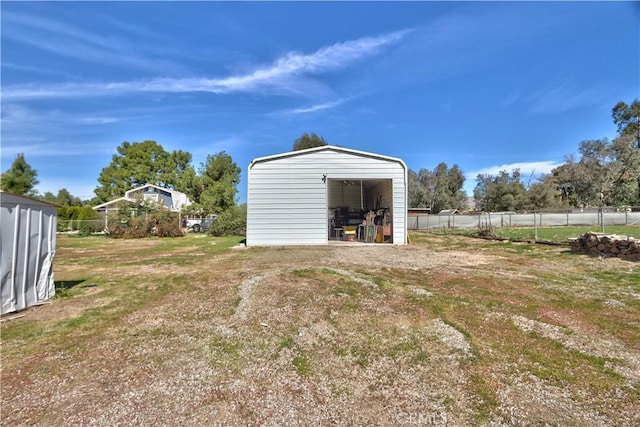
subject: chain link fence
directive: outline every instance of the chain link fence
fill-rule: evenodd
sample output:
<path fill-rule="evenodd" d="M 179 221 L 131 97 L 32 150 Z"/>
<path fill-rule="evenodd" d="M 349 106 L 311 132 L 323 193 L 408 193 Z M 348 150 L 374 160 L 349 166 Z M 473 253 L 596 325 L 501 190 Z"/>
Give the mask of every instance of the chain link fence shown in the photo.
<path fill-rule="evenodd" d="M 555 210 L 544 210 L 532 212 L 510 212 L 454 214 L 441 215 L 437 214 L 408 214 L 408 230 L 472 229 L 491 225 L 496 228 L 525 228 L 575 226 L 600 227 L 602 232 L 606 232 L 606 226 L 640 226 L 640 207 L 626 208 L 604 207 L 603 208 L 575 209 L 563 211 Z"/>
<path fill-rule="evenodd" d="M 106 225 L 104 217 L 99 219 L 91 220 L 78 220 L 70 219 L 68 220 L 58 219 L 57 230 L 59 232 L 67 232 L 82 231 L 90 233 L 95 233 L 102 232 Z"/>

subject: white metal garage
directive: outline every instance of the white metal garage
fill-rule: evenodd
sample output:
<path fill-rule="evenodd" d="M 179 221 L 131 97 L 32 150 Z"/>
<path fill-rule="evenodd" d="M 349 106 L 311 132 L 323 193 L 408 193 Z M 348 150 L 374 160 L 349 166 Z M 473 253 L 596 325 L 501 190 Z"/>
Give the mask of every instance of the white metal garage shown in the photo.
<path fill-rule="evenodd" d="M 248 189 L 247 246 L 293 245 L 323 245 L 333 241 L 356 241 L 401 244 L 406 244 L 407 226 L 407 168 L 402 160 L 381 155 L 332 146 L 324 146 L 259 158 L 252 161 L 248 169 Z"/>

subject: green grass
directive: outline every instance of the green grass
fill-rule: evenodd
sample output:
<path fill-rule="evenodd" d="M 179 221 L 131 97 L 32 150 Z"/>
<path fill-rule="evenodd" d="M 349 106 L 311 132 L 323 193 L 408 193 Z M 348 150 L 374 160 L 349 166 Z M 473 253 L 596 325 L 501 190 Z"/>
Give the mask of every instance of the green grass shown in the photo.
<path fill-rule="evenodd" d="M 144 306 L 153 304 L 165 297 L 168 293 L 177 291 L 189 286 L 194 277 L 173 274 L 160 282 L 146 283 L 144 278 L 108 278 L 102 273 L 93 273 L 93 266 L 108 266 L 116 272 L 119 266 L 137 265 L 156 266 L 161 271 L 173 264 L 181 266 L 191 263 L 197 264 L 198 260 L 228 251 L 230 247 L 237 245 L 241 238 L 236 236 L 219 238 L 202 235 L 188 235 L 182 238 L 111 239 L 101 235 L 85 237 L 74 235 L 59 235 L 57 244 L 56 264 L 60 266 L 69 265 L 87 267 L 75 276 L 56 275 L 56 293 L 55 298 L 69 300 L 89 300 L 93 298 L 88 292 L 92 288 L 98 288 L 100 298 L 109 302 L 82 309 L 78 315 L 62 321 L 39 322 L 32 324 L 25 322 L 15 326 L 2 328 L 2 341 L 21 340 L 33 341 L 51 335 L 62 343 L 66 340 L 73 342 L 79 341 L 87 337 L 100 334 L 102 329 Z M 106 245 L 108 251 L 106 255 L 102 250 Z M 21 326 L 28 323 L 28 327 Z"/>
<path fill-rule="evenodd" d="M 429 360 L 429 354 L 426 348 L 429 344 L 429 342 L 425 342 L 424 338 L 420 336 L 414 331 L 410 331 L 411 333 L 404 339 L 394 343 L 390 344 L 386 350 L 386 355 L 392 359 L 396 360 L 402 357 L 408 356 L 412 363 L 416 365 L 426 365 Z M 397 335 L 403 335 L 403 331 L 398 331 Z"/>
<path fill-rule="evenodd" d="M 598 226 L 584 227 L 571 226 L 567 227 L 558 227 L 538 228 L 538 240 L 545 240 L 557 242 L 564 242 L 571 237 L 578 237 L 588 232 L 601 232 L 602 228 Z M 535 229 L 531 228 L 504 228 L 495 230 L 498 237 L 502 237 L 514 240 L 520 240 L 533 239 L 535 236 Z M 605 226 L 605 233 L 610 234 L 615 234 L 640 237 L 640 227 L 636 226 Z"/>
<path fill-rule="evenodd" d="M 574 237 L 578 237 L 588 232 L 602 232 L 601 226 L 561 226 L 557 227 L 539 227 L 537 230 L 537 240 L 561 243 L 567 243 L 567 239 Z M 496 237 L 499 239 L 505 239 L 517 241 L 535 240 L 536 231 L 533 227 L 529 228 L 508 228 L 495 228 Z M 631 236 L 636 238 L 640 238 L 640 226 L 634 225 L 626 226 L 605 226 L 605 233 Z M 478 229 L 449 229 L 437 230 L 433 229 L 432 233 L 436 234 L 457 235 L 467 235 L 472 236 L 477 235 Z M 423 232 L 412 232 L 411 239 L 420 240 L 418 236 L 414 238 L 414 234 L 420 234 Z"/>
<path fill-rule="evenodd" d="M 140 359 L 140 368 L 155 372 L 151 360 L 160 365 L 189 349 L 215 372 L 211 380 L 223 383 L 238 380 L 254 385 L 256 390 L 271 386 L 272 377 L 259 377 L 265 365 L 279 376 L 278 368 L 308 385 L 323 384 L 346 395 L 362 396 L 359 389 L 366 386 L 373 394 L 395 389 L 400 397 L 405 389 L 419 397 L 424 389 L 433 387 L 447 407 L 459 410 L 448 388 L 459 389 L 472 396 L 463 422 L 468 425 L 490 424 L 501 412 L 503 388 L 530 379 L 563 391 L 563 395 L 594 411 L 601 405 L 635 405 L 640 393 L 612 368 L 621 364 L 601 352 L 587 353 L 565 340 L 523 330 L 512 320 L 517 316 L 561 328 L 563 336 L 571 338 L 573 333 L 605 337 L 633 350 L 640 345 L 637 294 L 640 290 L 640 271 L 634 262 L 624 266 L 583 257 L 572 257 L 552 246 L 465 238 L 460 236 L 417 233 L 413 247 L 407 247 L 406 257 L 438 251 L 432 265 L 414 269 L 389 264 L 371 267 L 357 263 L 346 265 L 318 258 L 318 249 L 296 248 L 308 252 L 309 263 L 286 263 L 252 290 L 244 322 L 234 315 L 242 300 L 239 282 L 283 261 L 288 249 L 253 249 L 245 251 L 227 251 L 239 238 L 216 238 L 200 235 L 174 239 L 110 240 L 97 236 L 84 238 L 60 236 L 56 261 L 57 308 L 67 308 L 60 318 L 20 319 L 2 325 L 3 359 L 21 367 L 26 354 L 33 367 L 29 375 L 37 376 L 46 355 L 68 351 L 71 362 L 91 356 L 91 348 L 112 348 L 122 364 L 130 346 L 154 350 Z M 435 318 L 459 332 L 471 348 L 471 353 L 449 344 L 432 327 Z M 486 263 L 454 266 L 449 262 L 437 263 L 447 251 L 457 251 L 470 255 L 485 253 Z M 439 375 L 458 370 L 465 383 L 438 385 Z M 416 378 L 416 388 L 402 384 L 393 367 Z M 531 424 L 553 424 L 551 419 L 534 413 Z M 356 281 L 349 274 L 372 281 L 377 287 Z M 62 372 L 73 364 L 50 365 Z M 563 227 L 548 230 L 572 233 L 577 231 Z M 503 230 L 515 236 L 526 229 Z M 139 316 L 129 317 L 139 311 L 147 316 Z M 226 325 L 233 333 L 218 327 Z"/>
<path fill-rule="evenodd" d="M 294 342 L 294 340 L 293 336 L 289 335 L 281 339 L 278 344 L 278 348 L 281 349 L 287 348 L 291 348 Z"/>
<path fill-rule="evenodd" d="M 470 386 L 477 398 L 474 403 L 476 415 L 475 417 L 478 424 L 484 425 L 488 421 L 490 420 L 492 412 L 499 406 L 499 401 L 494 389 L 494 385 L 489 378 L 482 373 L 475 373 L 471 375 Z"/>
<path fill-rule="evenodd" d="M 598 271 L 593 273 L 593 277 L 602 281 L 610 283 L 615 283 L 618 285 L 627 285 L 636 291 L 640 291 L 640 272 L 634 272 L 630 270 L 628 271 Z"/>
<path fill-rule="evenodd" d="M 354 281 L 344 278 L 340 278 L 337 285 L 333 288 L 332 293 L 337 296 L 342 296 L 347 295 L 351 297 L 357 296 L 358 294 L 362 293 L 362 285 Z"/>
<path fill-rule="evenodd" d="M 292 360 L 292 364 L 293 364 L 295 368 L 297 373 L 301 376 L 305 376 L 310 375 L 311 371 L 308 358 L 305 356 L 295 356 Z"/>

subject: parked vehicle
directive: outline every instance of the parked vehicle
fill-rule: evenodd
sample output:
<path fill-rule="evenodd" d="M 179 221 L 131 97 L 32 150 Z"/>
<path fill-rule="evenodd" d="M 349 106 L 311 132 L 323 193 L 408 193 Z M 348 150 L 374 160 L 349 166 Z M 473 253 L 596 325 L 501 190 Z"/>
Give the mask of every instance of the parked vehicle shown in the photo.
<path fill-rule="evenodd" d="M 184 220 L 186 221 L 184 225 L 187 230 L 198 233 L 202 231 L 206 231 L 217 217 L 217 215 L 210 215 L 205 217 L 194 217 L 190 218 L 188 217 Z"/>

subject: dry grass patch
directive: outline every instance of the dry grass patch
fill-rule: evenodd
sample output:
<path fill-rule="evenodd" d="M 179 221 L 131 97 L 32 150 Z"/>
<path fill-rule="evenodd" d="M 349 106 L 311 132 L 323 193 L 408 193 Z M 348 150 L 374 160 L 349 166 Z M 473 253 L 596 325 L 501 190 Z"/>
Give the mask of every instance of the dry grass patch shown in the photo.
<path fill-rule="evenodd" d="M 2 324 L 2 425 L 120 424 L 235 425 L 635 425 L 640 422 L 638 370 L 640 353 L 640 266 L 632 263 L 567 254 L 553 247 L 491 242 L 463 237 L 420 235 L 412 246 L 254 248 L 244 251 L 225 250 L 234 242 L 206 237 L 109 242 L 61 237 L 55 264 L 56 279 L 66 284 L 63 294 L 48 305 L 29 310 L 23 318 Z"/>

